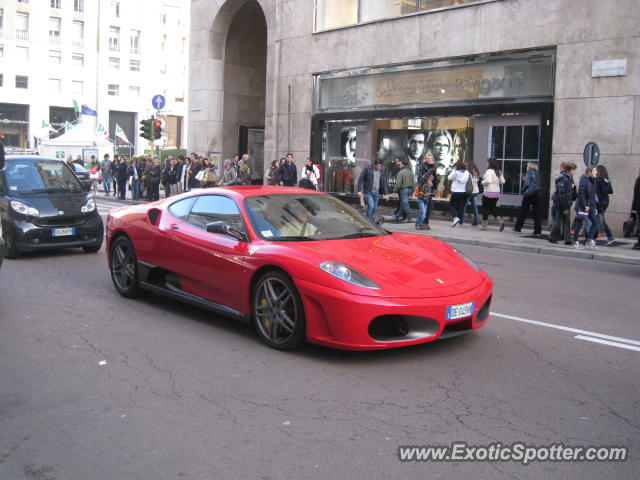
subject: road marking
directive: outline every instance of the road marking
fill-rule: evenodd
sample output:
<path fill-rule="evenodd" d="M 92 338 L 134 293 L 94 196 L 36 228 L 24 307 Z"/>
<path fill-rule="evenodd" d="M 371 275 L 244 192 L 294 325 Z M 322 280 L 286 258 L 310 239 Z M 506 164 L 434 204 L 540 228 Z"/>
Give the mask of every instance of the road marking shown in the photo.
<path fill-rule="evenodd" d="M 633 340 L 629 339 L 602 334 L 585 330 L 577 329 L 570 327 L 543 322 L 502 314 L 491 311 L 491 315 L 499 317 L 522 322 L 566 331 L 580 335 L 585 335 L 615 342 L 620 342 L 640 346 L 640 341 Z"/>
<path fill-rule="evenodd" d="M 632 350 L 636 351 L 640 351 L 640 347 L 638 347 L 621 343 L 613 342 L 606 340 L 598 338 L 591 337 L 580 335 L 576 335 L 574 338 L 587 341 L 608 345 L 620 348 Z"/>

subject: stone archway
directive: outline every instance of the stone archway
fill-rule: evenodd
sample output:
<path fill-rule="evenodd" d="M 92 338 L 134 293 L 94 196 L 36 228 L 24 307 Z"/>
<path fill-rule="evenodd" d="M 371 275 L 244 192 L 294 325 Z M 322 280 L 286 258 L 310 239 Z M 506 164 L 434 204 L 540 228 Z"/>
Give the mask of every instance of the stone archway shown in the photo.
<path fill-rule="evenodd" d="M 224 44 L 224 70 L 223 91 L 222 142 L 221 146 L 222 158 L 228 158 L 241 149 L 245 154 L 246 127 L 255 127 L 259 130 L 265 128 L 265 106 L 267 47 L 267 26 L 265 17 L 261 7 L 256 0 L 248 0 L 237 11 L 230 21 Z M 262 174 L 262 150 L 255 155 L 260 159 L 255 165 Z M 243 140 L 240 146 L 239 139 Z M 242 129 L 243 135 L 239 136 Z"/>

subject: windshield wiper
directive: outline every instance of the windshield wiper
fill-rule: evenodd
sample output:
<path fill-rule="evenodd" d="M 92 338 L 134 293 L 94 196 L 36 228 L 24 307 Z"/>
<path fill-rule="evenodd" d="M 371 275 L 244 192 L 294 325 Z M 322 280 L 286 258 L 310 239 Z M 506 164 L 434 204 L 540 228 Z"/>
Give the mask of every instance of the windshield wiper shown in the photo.
<path fill-rule="evenodd" d="M 281 236 L 279 237 L 274 237 L 269 239 L 269 240 L 274 241 L 316 241 L 317 239 L 309 237 L 303 236 Z"/>
<path fill-rule="evenodd" d="M 338 239 L 347 239 L 360 238 L 371 237 L 380 236 L 376 233 L 372 233 L 356 232 L 354 233 L 349 234 L 339 237 L 335 238 Z"/>

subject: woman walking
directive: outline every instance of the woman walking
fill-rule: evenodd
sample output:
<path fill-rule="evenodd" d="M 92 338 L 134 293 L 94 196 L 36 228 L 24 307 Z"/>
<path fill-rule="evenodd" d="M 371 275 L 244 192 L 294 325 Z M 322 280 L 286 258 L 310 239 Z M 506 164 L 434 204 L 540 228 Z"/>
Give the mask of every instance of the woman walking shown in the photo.
<path fill-rule="evenodd" d="M 273 160 L 269 169 L 268 169 L 266 177 L 267 177 L 267 185 L 277 185 L 279 180 L 278 175 L 279 169 L 278 164 L 278 160 Z"/>
<path fill-rule="evenodd" d="M 505 183 L 504 177 L 499 168 L 498 161 L 494 158 L 487 159 L 487 169 L 484 174 L 482 182 L 484 188 L 482 206 L 482 214 L 483 216 L 481 229 L 486 231 L 487 227 L 489 214 L 493 215 L 501 232 L 504 228 L 504 222 L 501 216 L 497 215 L 496 205 L 500 196 L 500 186 Z"/>
<path fill-rule="evenodd" d="M 431 156 L 431 168 L 421 169 L 422 174 L 418 184 L 416 194 L 419 211 L 415 226 L 416 230 L 425 230 L 430 229 L 428 222 L 432 197 L 434 196 L 436 187 L 436 170 L 433 166 L 433 156 Z"/>
<path fill-rule="evenodd" d="M 530 206 L 533 210 L 533 214 L 534 226 L 533 235 L 541 235 L 541 225 L 539 208 L 541 197 L 541 188 L 540 177 L 537 170 L 537 162 L 527 162 L 527 170 L 524 181 L 524 186 L 522 192 L 523 197 L 519 214 L 513 232 L 520 233 Z"/>
<path fill-rule="evenodd" d="M 472 226 L 477 226 L 479 222 L 478 223 L 478 218 L 477 195 L 481 193 L 480 188 L 482 185 L 480 181 L 480 174 L 478 169 L 476 165 L 473 160 L 469 160 L 465 162 L 467 166 L 467 170 L 471 175 L 473 187 L 472 195 L 468 195 L 464 210 L 466 213 L 466 208 L 469 203 L 471 203 L 473 217 Z"/>
<path fill-rule="evenodd" d="M 455 165 L 453 170 L 448 175 L 447 180 L 451 182 L 450 212 L 453 218 L 452 227 L 456 227 L 459 223 L 462 227 L 464 220 L 464 210 L 467 199 L 467 184 L 471 179 L 471 175 L 466 169 L 465 163 L 460 159 Z"/>
<path fill-rule="evenodd" d="M 581 249 L 583 248 L 578 241 L 579 234 L 584 222 L 587 218 L 591 221 L 591 225 L 587 233 L 587 238 L 584 245 L 593 249 L 597 248 L 595 241 L 595 236 L 598 226 L 595 179 L 598 170 L 593 166 L 587 166 L 585 173 L 580 179 L 578 189 L 578 195 L 575 205 L 576 215 L 573 226 L 573 236 L 572 240 L 574 249 Z"/>
<path fill-rule="evenodd" d="M 615 240 L 609 227 L 605 220 L 605 212 L 609 204 L 609 195 L 614 194 L 610 178 L 609 180 L 607 169 L 602 165 L 598 165 L 596 168 L 596 177 L 595 181 L 596 193 L 596 204 L 599 220 L 599 224 L 604 230 L 607 237 L 606 245 L 611 245 Z"/>
<path fill-rule="evenodd" d="M 133 157 L 130 165 L 127 171 L 127 176 L 130 187 L 132 194 L 132 200 L 139 200 L 140 196 L 140 189 L 142 173 L 138 165 L 137 158 Z"/>

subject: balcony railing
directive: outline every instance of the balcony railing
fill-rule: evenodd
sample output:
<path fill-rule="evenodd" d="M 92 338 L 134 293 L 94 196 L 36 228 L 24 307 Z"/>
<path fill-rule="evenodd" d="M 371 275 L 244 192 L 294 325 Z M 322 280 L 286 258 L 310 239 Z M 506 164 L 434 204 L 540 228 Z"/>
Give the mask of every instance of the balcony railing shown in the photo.
<path fill-rule="evenodd" d="M 82 39 L 75 39 L 73 40 L 72 41 L 72 45 L 75 47 L 80 47 L 80 48 L 84 47 L 84 40 Z"/>
<path fill-rule="evenodd" d="M 49 43 L 59 45 L 61 42 L 60 33 L 58 32 L 54 32 L 50 31 L 49 34 Z"/>
<path fill-rule="evenodd" d="M 29 40 L 29 32 L 28 30 L 24 30 L 16 29 L 16 39 L 19 40 Z"/>

